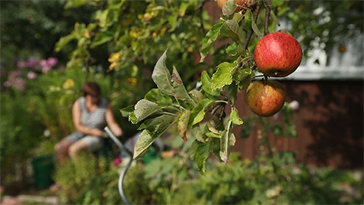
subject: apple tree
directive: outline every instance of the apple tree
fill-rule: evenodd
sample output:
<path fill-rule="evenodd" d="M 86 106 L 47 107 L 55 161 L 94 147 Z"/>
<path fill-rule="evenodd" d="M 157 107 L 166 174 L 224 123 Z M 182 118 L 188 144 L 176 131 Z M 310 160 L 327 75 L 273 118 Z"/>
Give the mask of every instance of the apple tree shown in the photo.
<path fill-rule="evenodd" d="M 228 162 L 230 149 L 235 143 L 235 137 L 232 131 L 233 127 L 242 125 L 243 121 L 239 116 L 238 110 L 235 106 L 238 92 L 246 90 L 246 100 L 252 111 L 262 116 L 271 116 L 280 110 L 283 106 L 285 94 L 282 85 L 275 81 L 269 81 L 267 77 L 283 77 L 289 75 L 299 66 L 302 56 L 302 51 L 300 45 L 291 35 L 281 32 L 275 32 L 275 25 L 278 21 L 272 9 L 273 5 L 270 0 L 260 1 L 238 1 L 231 0 L 224 2 L 218 2 L 223 14 L 220 20 L 216 22 L 208 32 L 202 41 L 200 52 L 202 59 L 212 51 L 214 42 L 223 38 L 231 39 L 232 43 L 226 48 L 226 60 L 217 65 L 211 74 L 206 71 L 201 72 L 201 87 L 190 91 L 187 90 L 179 73 L 176 65 L 170 70 L 166 64 L 167 56 L 167 51 L 160 57 L 155 66 L 151 78 L 158 87 L 151 90 L 133 106 L 122 109 L 122 113 L 134 124 L 140 124 L 139 130 L 143 130 L 136 143 L 134 150 L 134 158 L 138 158 L 144 154 L 150 145 L 170 127 L 175 124 L 180 136 L 185 140 L 192 139 L 191 152 L 201 172 L 205 171 L 205 162 L 212 152 L 224 162 Z M 263 81 L 255 81 L 258 70 L 263 73 Z M 258 40 L 259 42 L 254 54 L 252 52 Z M 264 14 L 259 22 L 259 16 L 262 12 Z M 255 42 L 250 42 L 254 35 Z"/>
<path fill-rule="evenodd" d="M 95 0 L 86 1 L 68 0 L 65 7 L 71 8 L 85 6 L 98 8 L 89 23 L 81 22 L 75 24 L 74 31 L 61 39 L 56 46 L 57 51 L 68 45 L 73 45 L 74 49 L 70 56 L 68 67 L 83 68 L 89 72 L 96 71 L 101 67 L 108 67 L 106 74 L 111 74 L 117 82 L 127 82 L 124 86 L 134 86 L 144 91 L 145 96 L 134 105 L 122 109 L 122 115 L 127 117 L 133 124 L 137 124 L 142 132 L 135 147 L 134 158 L 141 157 L 153 142 L 171 127 L 175 126 L 183 140 L 193 140 L 190 150 L 201 171 L 205 171 L 205 162 L 212 153 L 224 162 L 228 161 L 230 147 L 234 145 L 235 139 L 232 129 L 236 126 L 243 126 L 243 130 L 249 131 L 247 124 L 241 119 L 235 104 L 238 92 L 246 92 L 246 102 L 253 112 L 261 116 L 270 116 L 282 109 L 285 95 L 283 87 L 277 82 L 270 80 L 271 77 L 284 77 L 295 71 L 314 38 L 308 33 L 302 32 L 302 29 L 310 29 L 317 17 L 313 15 L 307 2 L 296 2 L 280 0 L 218 0 L 217 4 L 222 12 L 221 18 L 212 25 L 205 8 L 206 4 L 215 2 L 194 0 L 182 1 L 160 1 L 148 0 L 144 2 L 138 1 L 114 0 L 103 1 Z M 284 16 L 294 27 L 288 31 L 277 31 L 278 18 Z M 325 3 L 315 2 L 315 7 L 321 7 L 335 16 L 338 11 Z M 300 45 L 293 36 L 302 38 L 305 43 L 302 50 Z M 325 23 L 327 30 L 334 29 L 335 25 Z M 217 48 L 216 42 L 228 42 Z M 347 1 L 335 5 L 351 5 Z M 211 62 L 205 59 L 212 55 Z M 267 121 L 261 118 L 263 124 Z M 304 17 L 305 21 L 300 22 Z"/>

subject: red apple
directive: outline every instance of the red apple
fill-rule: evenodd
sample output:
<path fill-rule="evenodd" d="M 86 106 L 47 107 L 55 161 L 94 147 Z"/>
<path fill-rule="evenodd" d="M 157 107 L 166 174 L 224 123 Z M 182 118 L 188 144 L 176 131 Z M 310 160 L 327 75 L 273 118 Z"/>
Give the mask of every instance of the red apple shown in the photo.
<path fill-rule="evenodd" d="M 263 37 L 258 43 L 255 49 L 254 54 L 254 58 L 257 66 L 260 71 L 267 76 L 278 77 L 284 77 L 290 74 L 295 71 L 300 64 L 302 57 L 302 50 L 300 45 L 295 38 L 288 34 L 283 32 L 274 32 Z"/>
<path fill-rule="evenodd" d="M 237 6 L 236 10 L 235 11 L 235 12 L 239 12 L 240 11 L 244 8 L 247 8 L 255 4 L 257 0 L 235 0 L 235 2 Z M 221 10 L 223 7 L 224 3 L 225 3 L 229 0 L 217 0 L 217 3 Z"/>
<path fill-rule="evenodd" d="M 255 81 L 250 83 L 246 91 L 246 101 L 250 109 L 255 113 L 260 116 L 270 116 L 274 114 L 279 111 L 282 107 L 284 103 L 285 99 L 285 90 L 283 86 L 279 82 L 275 81 L 269 81 L 265 82 L 259 81 Z"/>

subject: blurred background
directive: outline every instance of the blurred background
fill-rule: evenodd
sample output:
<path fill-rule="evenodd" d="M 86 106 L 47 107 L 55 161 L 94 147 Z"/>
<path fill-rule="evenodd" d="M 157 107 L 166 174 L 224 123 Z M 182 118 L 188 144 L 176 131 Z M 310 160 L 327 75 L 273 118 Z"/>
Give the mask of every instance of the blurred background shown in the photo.
<path fill-rule="evenodd" d="M 83 83 L 90 80 L 98 82 L 102 88 L 102 95 L 110 100 L 116 120 L 124 131 L 123 142 L 134 136 L 138 131 L 118 110 L 135 103 L 154 87 L 151 76 L 155 63 L 168 47 L 167 65 L 175 65 L 189 91 L 195 87 L 203 70 L 211 71 L 229 55 L 227 49 L 231 42 L 225 38 L 215 44 L 214 51 L 203 62 L 199 62 L 199 49 L 206 33 L 220 17 L 221 11 L 215 1 L 188 0 L 184 1 L 160 0 L 133 1 L 117 0 L 25 0 L 11 1 L 1 0 L 0 5 L 0 39 L 0 162 L 1 170 L 0 195 L 4 204 L 25 204 L 29 203 L 52 204 L 121 204 L 117 188 L 118 171 L 124 166 L 122 160 L 114 161 L 119 156 L 117 148 L 111 143 L 101 152 L 81 157 L 77 163 L 69 163 L 61 167 L 55 167 L 53 152 L 55 143 L 74 131 L 71 116 L 71 107 L 74 101 L 82 95 L 80 90 Z M 245 123 L 234 130 L 237 141 L 232 150 L 231 163 L 224 165 L 212 159 L 207 164 L 208 172 L 202 177 L 188 152 L 188 142 L 185 146 L 174 129 L 161 138 L 168 152 L 150 152 L 148 159 L 134 165 L 126 178 L 127 195 L 134 204 L 178 204 L 182 200 L 196 204 L 258 204 L 359 204 L 363 202 L 363 124 L 364 37 L 363 33 L 364 6 L 363 1 L 294 1 L 272 0 L 274 11 L 281 24 L 270 29 L 290 32 L 300 43 L 304 52 L 304 59 L 297 71 L 281 81 L 287 88 L 287 105 L 279 114 L 262 121 L 255 117 L 245 104 L 243 92 L 238 99 L 239 114 Z M 262 129 L 267 131 L 274 153 L 274 157 L 268 156 L 261 140 Z M 48 188 L 56 182 L 62 186 L 61 190 L 53 191 Z M 258 27 L 262 27 L 264 14 L 259 16 Z M 258 39 L 254 38 L 249 49 L 252 51 Z"/>

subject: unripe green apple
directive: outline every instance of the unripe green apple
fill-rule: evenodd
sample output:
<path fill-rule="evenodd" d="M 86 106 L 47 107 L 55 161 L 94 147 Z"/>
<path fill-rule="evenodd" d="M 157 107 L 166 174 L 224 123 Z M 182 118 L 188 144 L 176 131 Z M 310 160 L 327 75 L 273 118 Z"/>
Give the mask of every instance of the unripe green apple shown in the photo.
<path fill-rule="evenodd" d="M 260 40 L 255 48 L 254 55 L 254 59 L 259 70 L 261 72 L 267 76 L 278 77 L 284 77 L 290 74 L 295 71 L 300 64 L 302 57 L 302 50 L 300 45 L 295 38 L 288 34 L 283 32 L 275 32 L 265 36 Z"/>
<path fill-rule="evenodd" d="M 274 114 L 279 111 L 282 107 L 284 103 L 285 99 L 285 90 L 282 84 L 276 81 L 266 81 L 268 82 L 260 81 L 255 81 L 250 83 L 246 91 L 246 96 L 245 94 L 246 101 L 250 109 L 255 113 L 260 116 L 270 116 Z"/>

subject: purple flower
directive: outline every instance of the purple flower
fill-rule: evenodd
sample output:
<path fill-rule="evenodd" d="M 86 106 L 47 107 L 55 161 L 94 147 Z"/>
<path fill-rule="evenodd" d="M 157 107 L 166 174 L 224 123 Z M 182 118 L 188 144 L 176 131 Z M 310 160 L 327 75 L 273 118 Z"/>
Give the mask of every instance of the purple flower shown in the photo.
<path fill-rule="evenodd" d="M 49 57 L 51 58 L 48 58 L 47 62 L 50 67 L 51 67 L 55 66 L 58 62 L 57 58 L 53 57 Z"/>
<path fill-rule="evenodd" d="M 27 62 L 26 61 L 26 66 L 32 68 L 34 68 L 38 66 L 38 61 L 34 58 L 29 58 Z"/>
<path fill-rule="evenodd" d="M 37 74 L 35 72 L 31 71 L 29 73 L 28 71 L 27 78 L 31 80 L 32 80 L 36 78 L 37 76 Z"/>

